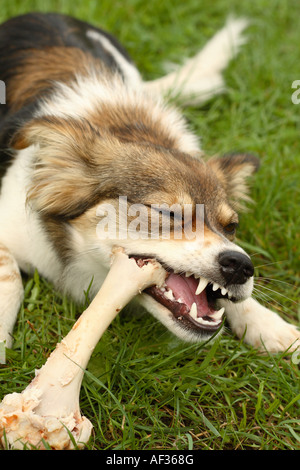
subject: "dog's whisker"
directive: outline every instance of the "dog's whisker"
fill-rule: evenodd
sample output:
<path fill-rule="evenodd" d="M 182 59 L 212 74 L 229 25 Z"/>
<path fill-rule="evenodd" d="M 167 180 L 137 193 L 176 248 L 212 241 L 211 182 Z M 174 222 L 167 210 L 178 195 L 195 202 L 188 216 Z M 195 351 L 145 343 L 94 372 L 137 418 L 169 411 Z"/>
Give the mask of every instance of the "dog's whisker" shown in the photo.
<path fill-rule="evenodd" d="M 265 289 L 276 294 L 277 295 L 278 295 L 284 298 L 297 305 L 300 303 L 283 294 L 279 292 L 274 290 L 275 289 L 271 289 L 268 287 L 263 285 L 259 285 L 260 288 Z"/>
<path fill-rule="evenodd" d="M 259 293 L 263 299 L 263 296 L 266 299 L 270 299 L 274 302 L 275 302 L 279 303 L 274 296 L 271 295 L 271 293 L 266 292 L 256 287 L 253 288 L 253 293 L 254 291 L 257 295 Z M 278 294 L 278 292 L 276 291 L 270 291 L 274 293 L 274 294 Z"/>
<path fill-rule="evenodd" d="M 253 295 L 256 299 L 260 299 L 261 301 L 266 303 L 271 301 L 275 303 L 276 304 L 278 304 L 282 307 L 279 302 L 278 302 L 270 296 L 267 294 L 266 294 L 259 292 L 255 291 L 254 290 Z M 274 308 L 278 308 L 277 309 L 279 308 L 275 305 Z"/>
<path fill-rule="evenodd" d="M 257 252 L 255 253 L 249 254 L 248 252 L 248 254 L 251 258 L 257 256 L 257 255 L 261 255 L 261 253 Z"/>
<path fill-rule="evenodd" d="M 270 295 L 266 293 L 261 292 L 254 288 L 253 291 L 253 297 L 260 300 L 264 303 L 268 303 L 272 302 L 272 308 L 277 311 L 281 313 L 284 310 L 291 313 L 292 314 L 294 314 L 294 311 L 289 307 L 287 307 L 282 304 L 277 300 L 275 299 Z"/>
<path fill-rule="evenodd" d="M 288 281 L 283 281 L 275 278 L 271 278 L 262 276 L 257 276 L 259 277 L 255 277 L 255 281 L 260 280 L 265 281 L 263 280 L 268 281 L 275 282 L 285 284 L 289 286 L 295 287 L 295 284 L 287 282 Z M 260 283 L 259 285 L 261 285 Z"/>
<path fill-rule="evenodd" d="M 263 304 L 270 303 L 271 300 L 272 302 L 272 308 L 273 310 L 277 310 L 278 312 L 282 312 L 282 309 L 285 307 L 279 302 L 275 300 L 270 296 L 266 295 L 266 296 L 259 295 L 261 294 L 254 293 L 253 296 L 255 299 L 260 300 Z M 291 309 L 287 309 L 290 310 L 291 312 Z"/>
<path fill-rule="evenodd" d="M 287 261 L 289 260 L 280 260 L 270 263 L 268 263 L 256 266 L 255 265 L 255 269 L 258 269 L 259 268 L 268 266 L 273 265 L 280 263 L 282 263 Z"/>
<path fill-rule="evenodd" d="M 265 302 L 270 300 L 271 297 L 266 295 L 266 294 L 263 293 L 254 288 L 253 291 L 253 295 L 252 293 L 253 297 L 254 297 L 261 300 Z"/>

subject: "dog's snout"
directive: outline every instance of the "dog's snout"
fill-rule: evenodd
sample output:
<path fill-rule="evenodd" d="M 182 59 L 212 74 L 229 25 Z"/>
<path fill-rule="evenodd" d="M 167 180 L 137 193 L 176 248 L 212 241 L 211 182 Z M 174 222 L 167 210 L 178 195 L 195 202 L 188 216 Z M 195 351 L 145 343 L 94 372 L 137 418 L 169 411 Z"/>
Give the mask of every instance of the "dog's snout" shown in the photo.
<path fill-rule="evenodd" d="M 252 263 L 248 256 L 242 253 L 235 251 L 225 251 L 219 255 L 220 270 L 226 282 L 226 285 L 231 284 L 244 284 L 249 278 L 253 276 L 254 272 L 254 268 Z"/>

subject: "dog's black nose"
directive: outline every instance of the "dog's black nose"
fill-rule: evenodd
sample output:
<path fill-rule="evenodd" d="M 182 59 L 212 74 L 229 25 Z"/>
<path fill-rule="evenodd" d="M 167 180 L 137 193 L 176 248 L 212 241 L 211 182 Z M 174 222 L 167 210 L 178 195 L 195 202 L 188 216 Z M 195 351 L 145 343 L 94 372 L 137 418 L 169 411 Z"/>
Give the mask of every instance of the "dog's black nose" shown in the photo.
<path fill-rule="evenodd" d="M 245 254 L 235 251 L 225 251 L 219 255 L 219 259 L 220 269 L 223 276 L 226 282 L 226 285 L 233 284 L 244 284 L 249 278 L 253 276 L 254 272 L 254 268 L 252 263 L 250 259 Z"/>

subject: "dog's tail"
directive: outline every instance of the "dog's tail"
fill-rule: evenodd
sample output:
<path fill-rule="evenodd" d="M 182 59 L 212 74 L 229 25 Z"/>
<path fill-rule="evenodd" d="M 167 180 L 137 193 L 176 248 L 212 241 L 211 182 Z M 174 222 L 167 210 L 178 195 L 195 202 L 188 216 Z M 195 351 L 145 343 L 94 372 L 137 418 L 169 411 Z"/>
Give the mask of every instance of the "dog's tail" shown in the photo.
<path fill-rule="evenodd" d="M 148 82 L 144 82 L 145 87 L 149 92 L 162 95 L 173 100 L 174 99 L 182 105 L 190 105 L 194 106 L 202 103 L 215 95 L 224 91 L 225 87 L 222 72 L 226 67 L 231 59 L 236 55 L 240 48 L 246 41 L 242 34 L 249 22 L 244 19 L 230 19 L 223 28 L 212 37 L 212 38 L 198 54 L 187 60 L 183 66 L 179 67 L 173 72 L 161 78 Z"/>

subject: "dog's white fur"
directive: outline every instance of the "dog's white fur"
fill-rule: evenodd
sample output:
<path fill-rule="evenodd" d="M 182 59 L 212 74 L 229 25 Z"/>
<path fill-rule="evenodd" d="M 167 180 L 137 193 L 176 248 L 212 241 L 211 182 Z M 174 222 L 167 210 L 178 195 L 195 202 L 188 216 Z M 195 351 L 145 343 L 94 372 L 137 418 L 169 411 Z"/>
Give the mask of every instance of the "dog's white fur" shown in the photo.
<path fill-rule="evenodd" d="M 23 290 L 19 268 L 29 273 L 35 269 L 58 285 L 63 282 L 65 290 L 81 301 L 82 292 L 78 292 L 83 280 L 89 285 L 92 271 L 95 277 L 92 289 L 97 290 L 105 277 L 109 264 L 109 254 L 114 241 L 110 240 L 97 247 L 88 258 L 86 254 L 86 246 L 94 248 L 97 243 L 96 234 L 83 233 L 70 227 L 72 242 L 77 254 L 67 271 L 63 273 L 60 261 L 44 233 L 39 219 L 26 203 L 27 192 L 31 176 L 31 163 L 37 147 L 32 145 L 20 151 L 3 179 L 0 200 L 0 340 L 5 341 L 7 346 L 11 347 L 13 328 L 23 295 Z M 150 82 L 144 82 L 135 67 L 125 60 L 119 52 L 106 38 L 93 31 L 88 32 L 88 36 L 108 48 L 118 62 L 125 78 L 126 88 L 119 87 L 119 94 L 111 93 L 112 83 L 99 82 L 97 76 L 79 77 L 73 87 L 62 84 L 57 88 L 55 99 L 45 100 L 37 115 L 50 115 L 72 117 L 87 117 L 99 101 L 109 103 L 146 100 L 148 96 L 156 95 L 157 107 L 152 110 L 161 116 L 165 125 L 170 127 L 178 139 L 180 148 L 185 152 L 193 153 L 202 152 L 198 140 L 188 129 L 180 114 L 172 108 L 164 108 L 163 94 L 179 99 L 182 104 L 197 104 L 224 90 L 224 83 L 221 73 L 244 40 L 241 34 L 247 24 L 246 20 L 230 20 L 222 30 L 213 37 L 199 54 L 186 62 L 184 66 L 164 77 Z M 245 340 L 253 346 L 271 351 L 279 351 L 300 346 L 300 335 L 297 329 L 249 297 L 246 301 L 234 304 L 229 301 L 221 300 L 226 308 L 226 315 L 233 331 L 241 338 L 245 333 Z M 244 250 L 221 236 L 219 243 L 205 250 L 193 242 L 182 245 L 180 250 L 169 242 L 153 241 L 145 247 L 142 241 L 137 241 L 133 251 L 133 240 L 124 241 L 123 245 L 129 251 L 138 254 L 146 252 L 158 257 L 162 254 L 167 263 L 170 258 L 170 265 L 178 265 L 178 270 L 208 273 L 212 270 L 211 261 L 214 255 L 224 248 L 242 252 Z M 140 301 L 149 311 L 172 331 L 183 339 L 199 340 L 198 336 L 183 331 L 171 318 L 168 310 L 146 294 L 141 294 Z M 238 289 L 245 298 L 251 294 L 253 283 L 252 279 Z"/>

